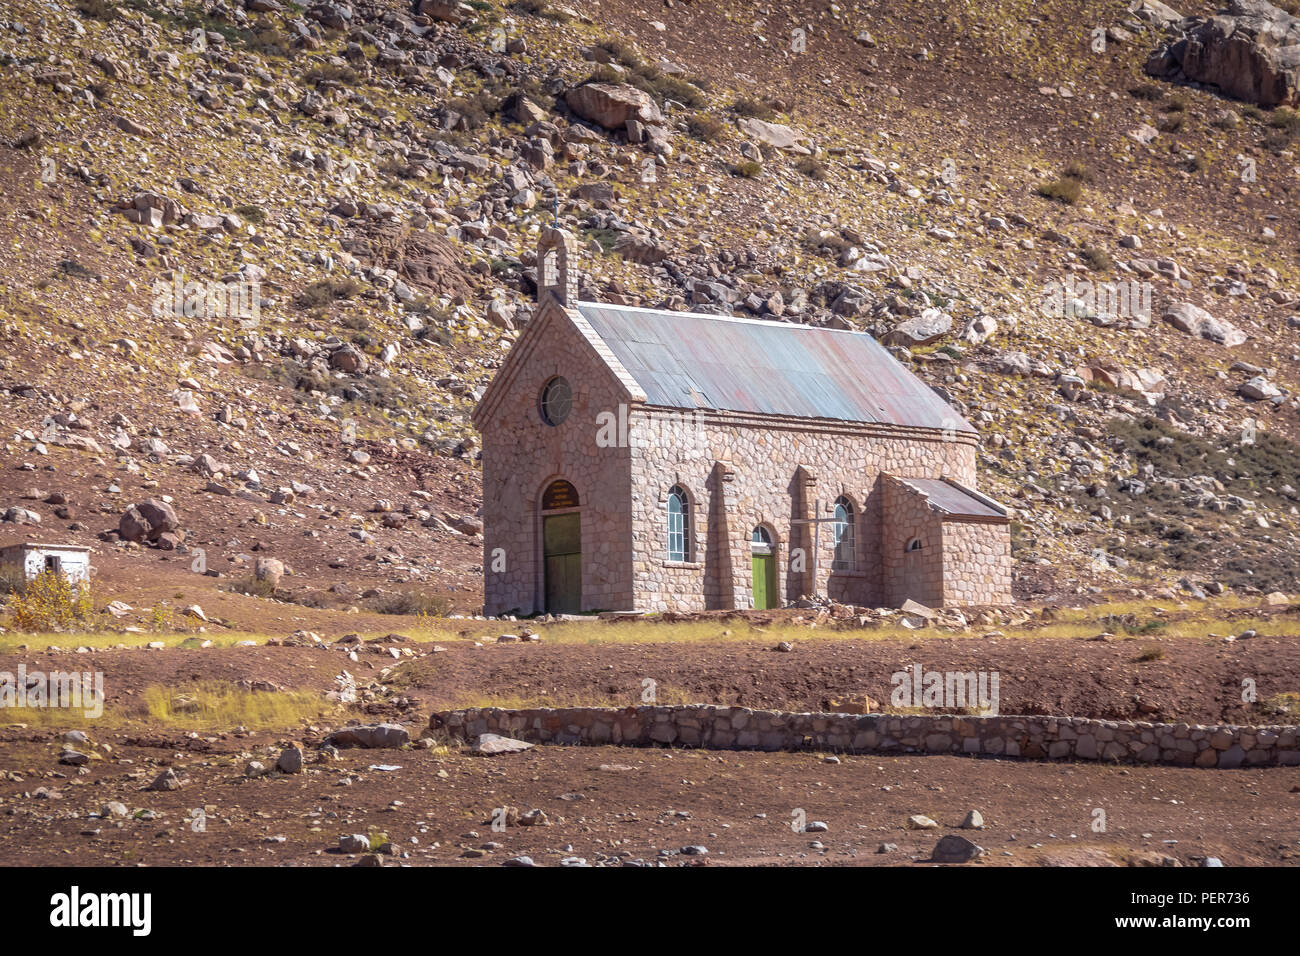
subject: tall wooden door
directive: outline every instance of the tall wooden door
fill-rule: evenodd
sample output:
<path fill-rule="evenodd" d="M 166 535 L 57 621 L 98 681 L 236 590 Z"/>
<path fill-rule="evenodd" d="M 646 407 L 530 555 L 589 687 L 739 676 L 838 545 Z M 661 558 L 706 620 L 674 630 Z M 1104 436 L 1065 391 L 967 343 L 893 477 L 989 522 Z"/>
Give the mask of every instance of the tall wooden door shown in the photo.
<path fill-rule="evenodd" d="M 753 591 L 753 605 L 755 609 L 768 609 L 774 606 L 775 588 L 772 582 L 774 577 L 774 556 L 770 554 L 760 555 L 755 553 L 752 557 Z"/>
<path fill-rule="evenodd" d="M 751 560 L 753 603 L 755 609 L 769 609 L 779 606 L 779 600 L 775 558 L 771 536 L 763 526 L 756 526 L 751 537 Z"/>
<path fill-rule="evenodd" d="M 574 512 L 566 514 L 547 516 L 543 519 L 545 594 L 545 610 L 550 613 L 579 613 L 582 608 L 581 551 L 580 513 Z"/>

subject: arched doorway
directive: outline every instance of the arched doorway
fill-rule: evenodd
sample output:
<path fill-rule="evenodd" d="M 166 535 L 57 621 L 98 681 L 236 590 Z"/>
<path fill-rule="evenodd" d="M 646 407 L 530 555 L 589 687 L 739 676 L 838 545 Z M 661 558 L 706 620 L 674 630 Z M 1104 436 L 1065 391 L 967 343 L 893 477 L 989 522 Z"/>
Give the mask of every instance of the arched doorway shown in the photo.
<path fill-rule="evenodd" d="M 560 479 L 551 483 L 544 493 L 541 506 L 543 513 L 542 523 L 544 588 L 544 610 L 549 613 L 577 613 L 581 611 L 582 599 L 581 527 L 578 494 L 570 482 Z"/>
<path fill-rule="evenodd" d="M 778 607 L 779 601 L 775 550 L 771 533 L 761 524 L 753 529 L 751 540 L 753 609 L 768 609 Z"/>

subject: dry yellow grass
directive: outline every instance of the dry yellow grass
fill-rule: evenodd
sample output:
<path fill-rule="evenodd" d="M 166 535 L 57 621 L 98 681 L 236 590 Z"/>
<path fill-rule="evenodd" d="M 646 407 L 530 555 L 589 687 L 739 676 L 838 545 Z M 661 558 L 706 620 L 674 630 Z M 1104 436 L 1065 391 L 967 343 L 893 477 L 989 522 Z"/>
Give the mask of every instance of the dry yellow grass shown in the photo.
<path fill-rule="evenodd" d="M 179 687 L 152 686 L 145 689 L 142 696 L 152 725 L 194 730 L 204 729 L 226 730 L 239 725 L 253 730 L 288 728 L 317 719 L 338 709 L 319 694 L 307 691 L 251 691 L 214 681 Z"/>

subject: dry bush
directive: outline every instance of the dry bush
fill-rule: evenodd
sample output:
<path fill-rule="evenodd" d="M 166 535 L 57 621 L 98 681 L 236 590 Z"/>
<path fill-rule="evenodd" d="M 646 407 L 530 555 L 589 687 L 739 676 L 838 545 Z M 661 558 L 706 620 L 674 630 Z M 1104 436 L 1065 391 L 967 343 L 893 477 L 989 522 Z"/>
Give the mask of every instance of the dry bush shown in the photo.
<path fill-rule="evenodd" d="M 47 569 L 28 582 L 22 592 L 12 595 L 8 607 L 13 628 L 25 632 L 64 631 L 77 628 L 85 629 L 94 622 L 92 590 L 89 582 L 72 583 L 64 575 Z"/>

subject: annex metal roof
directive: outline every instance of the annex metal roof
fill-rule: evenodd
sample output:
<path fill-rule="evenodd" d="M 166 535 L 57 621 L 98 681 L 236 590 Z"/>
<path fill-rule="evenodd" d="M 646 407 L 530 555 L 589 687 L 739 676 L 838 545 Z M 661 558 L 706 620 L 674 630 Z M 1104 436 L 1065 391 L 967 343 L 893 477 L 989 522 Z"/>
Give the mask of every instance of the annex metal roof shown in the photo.
<path fill-rule="evenodd" d="M 898 478 L 902 482 L 927 497 L 931 505 L 948 514 L 959 517 L 994 518 L 1007 518 L 1007 512 L 988 499 L 969 490 L 949 480 L 937 479 Z"/>
<path fill-rule="evenodd" d="M 973 427 L 921 380 L 912 374 L 869 334 L 779 322 L 581 302 L 575 307 L 646 394 L 648 404 L 683 409 L 704 409 L 975 432 Z"/>

